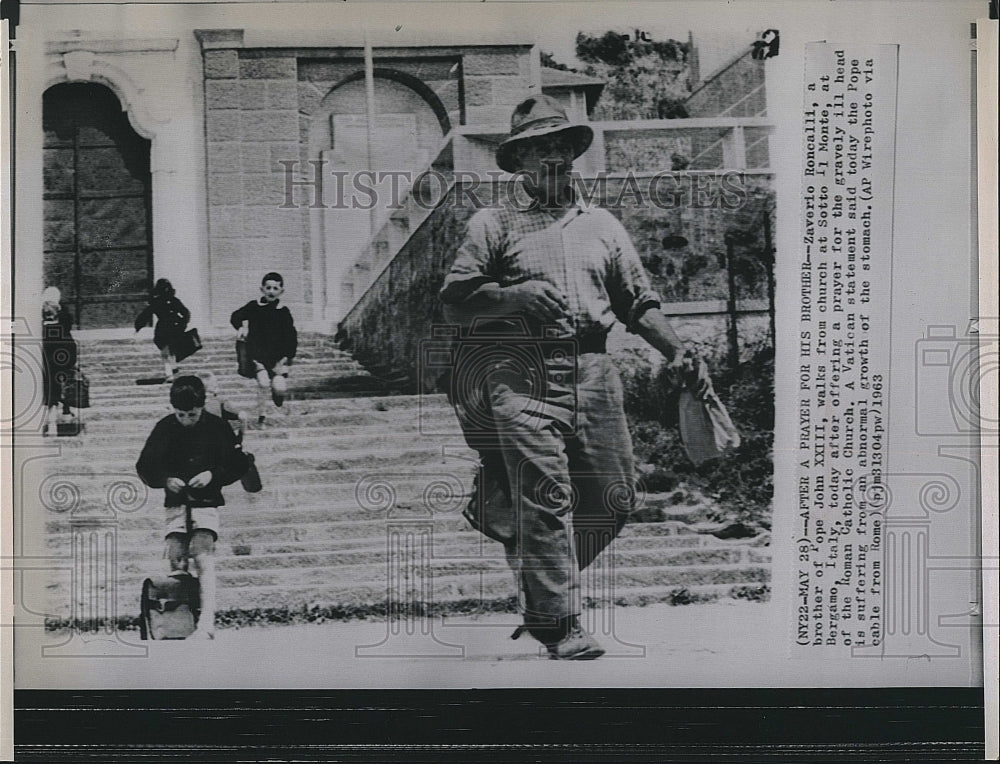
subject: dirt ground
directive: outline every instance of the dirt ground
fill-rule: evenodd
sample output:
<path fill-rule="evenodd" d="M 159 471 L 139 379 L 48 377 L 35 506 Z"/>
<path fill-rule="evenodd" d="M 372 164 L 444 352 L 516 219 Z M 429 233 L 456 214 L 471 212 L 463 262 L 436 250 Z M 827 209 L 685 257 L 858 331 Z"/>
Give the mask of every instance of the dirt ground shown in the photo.
<path fill-rule="evenodd" d="M 520 620 L 512 613 L 398 624 L 401 628 L 392 631 L 384 620 L 220 629 L 214 641 L 140 642 L 136 631 L 89 641 L 68 640 L 66 634 L 21 631 L 16 638 L 18 686 L 38 688 L 285 688 L 308 689 L 363 688 L 582 687 L 644 686 L 649 687 L 862 686 L 886 682 L 870 659 L 802 660 L 791 656 L 787 616 L 773 603 L 728 601 L 682 606 L 619 607 L 611 611 L 585 611 L 586 624 L 608 651 L 597 661 L 565 662 L 548 660 L 527 635 L 515 642 L 508 637 Z M 64 657 L 103 653 L 68 661 Z"/>

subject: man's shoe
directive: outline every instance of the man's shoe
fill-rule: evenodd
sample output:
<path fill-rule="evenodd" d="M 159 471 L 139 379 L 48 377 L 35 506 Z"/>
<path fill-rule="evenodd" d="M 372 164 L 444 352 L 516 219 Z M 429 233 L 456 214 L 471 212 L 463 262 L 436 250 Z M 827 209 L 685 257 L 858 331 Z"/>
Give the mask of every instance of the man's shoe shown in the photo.
<path fill-rule="evenodd" d="M 546 644 L 550 659 L 557 660 L 593 660 L 603 655 L 605 651 L 593 637 L 585 632 L 579 625 L 575 624 L 564 638 L 556 643 Z"/>

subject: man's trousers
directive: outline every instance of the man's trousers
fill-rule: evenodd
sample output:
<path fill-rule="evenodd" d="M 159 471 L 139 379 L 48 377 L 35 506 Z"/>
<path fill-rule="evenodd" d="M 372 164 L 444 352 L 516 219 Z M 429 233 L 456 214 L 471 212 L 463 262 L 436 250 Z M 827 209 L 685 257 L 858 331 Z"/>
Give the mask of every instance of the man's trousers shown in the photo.
<path fill-rule="evenodd" d="M 631 441 L 623 410 L 622 383 L 611 358 L 603 352 L 577 355 L 574 380 L 573 363 L 545 362 L 544 385 L 535 377 L 500 368 L 485 379 L 486 393 L 496 426 L 497 440 L 511 493 L 510 517 L 499 525 L 507 526 L 512 537 L 505 545 L 508 560 L 518 580 L 526 625 L 543 625 L 556 619 L 581 613 L 579 573 L 618 535 L 634 506 L 635 492 Z"/>

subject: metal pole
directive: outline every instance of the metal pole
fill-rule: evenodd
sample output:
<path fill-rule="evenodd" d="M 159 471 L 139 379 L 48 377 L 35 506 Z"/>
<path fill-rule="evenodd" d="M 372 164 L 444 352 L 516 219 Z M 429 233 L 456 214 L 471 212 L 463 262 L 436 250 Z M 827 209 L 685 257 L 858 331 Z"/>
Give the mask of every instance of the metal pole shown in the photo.
<path fill-rule="evenodd" d="M 364 35 L 364 65 L 366 104 L 367 126 L 367 167 L 371 172 L 375 173 L 374 160 L 374 141 L 375 119 L 376 113 L 373 52 L 369 37 L 368 29 L 366 25 Z M 376 205 L 370 211 L 370 236 L 375 234 L 374 228 L 376 220 Z"/>
<path fill-rule="evenodd" d="M 739 348 L 737 322 L 736 291 L 735 275 L 733 271 L 734 242 L 731 235 L 726 235 L 725 239 L 726 249 L 726 266 L 728 281 L 728 298 L 727 302 L 728 324 L 729 365 L 732 370 L 736 370 L 739 365 Z"/>
<path fill-rule="evenodd" d="M 776 316 L 775 277 L 774 273 L 775 255 L 772 240 L 769 205 L 765 205 L 763 219 L 764 246 L 765 256 L 763 264 L 765 268 L 767 283 L 769 306 L 769 320 L 770 336 L 772 349 L 776 349 Z"/>

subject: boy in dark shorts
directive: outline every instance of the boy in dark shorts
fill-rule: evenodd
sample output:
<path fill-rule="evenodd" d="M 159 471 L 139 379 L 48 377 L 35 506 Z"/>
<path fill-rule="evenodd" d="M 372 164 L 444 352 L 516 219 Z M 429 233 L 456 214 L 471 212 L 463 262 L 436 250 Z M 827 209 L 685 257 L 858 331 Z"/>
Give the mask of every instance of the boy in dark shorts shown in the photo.
<path fill-rule="evenodd" d="M 258 389 L 258 425 L 263 425 L 266 418 L 267 395 L 269 391 L 275 406 L 282 407 L 287 390 L 287 381 L 289 370 L 297 350 L 297 334 L 291 312 L 287 307 L 278 304 L 284 290 L 283 279 L 279 273 L 269 272 L 263 278 L 261 284 L 261 297 L 251 301 L 232 313 L 230 321 L 241 339 L 245 339 L 248 352 L 255 366 Z"/>
<path fill-rule="evenodd" d="M 216 581 L 214 551 L 219 525 L 217 508 L 225 504 L 221 489 L 237 480 L 246 472 L 248 464 L 231 427 L 220 418 L 204 410 L 206 395 L 204 383 L 196 376 L 180 376 L 171 385 L 170 401 L 175 411 L 159 421 L 147 439 L 136 465 L 137 473 L 147 486 L 165 489 L 167 553 L 172 571 L 185 570 L 189 556 L 199 581 L 201 608 L 197 629 L 190 638 L 213 639 L 216 607 Z M 186 511 L 189 506 L 191 514 L 191 529 L 187 526 Z"/>

